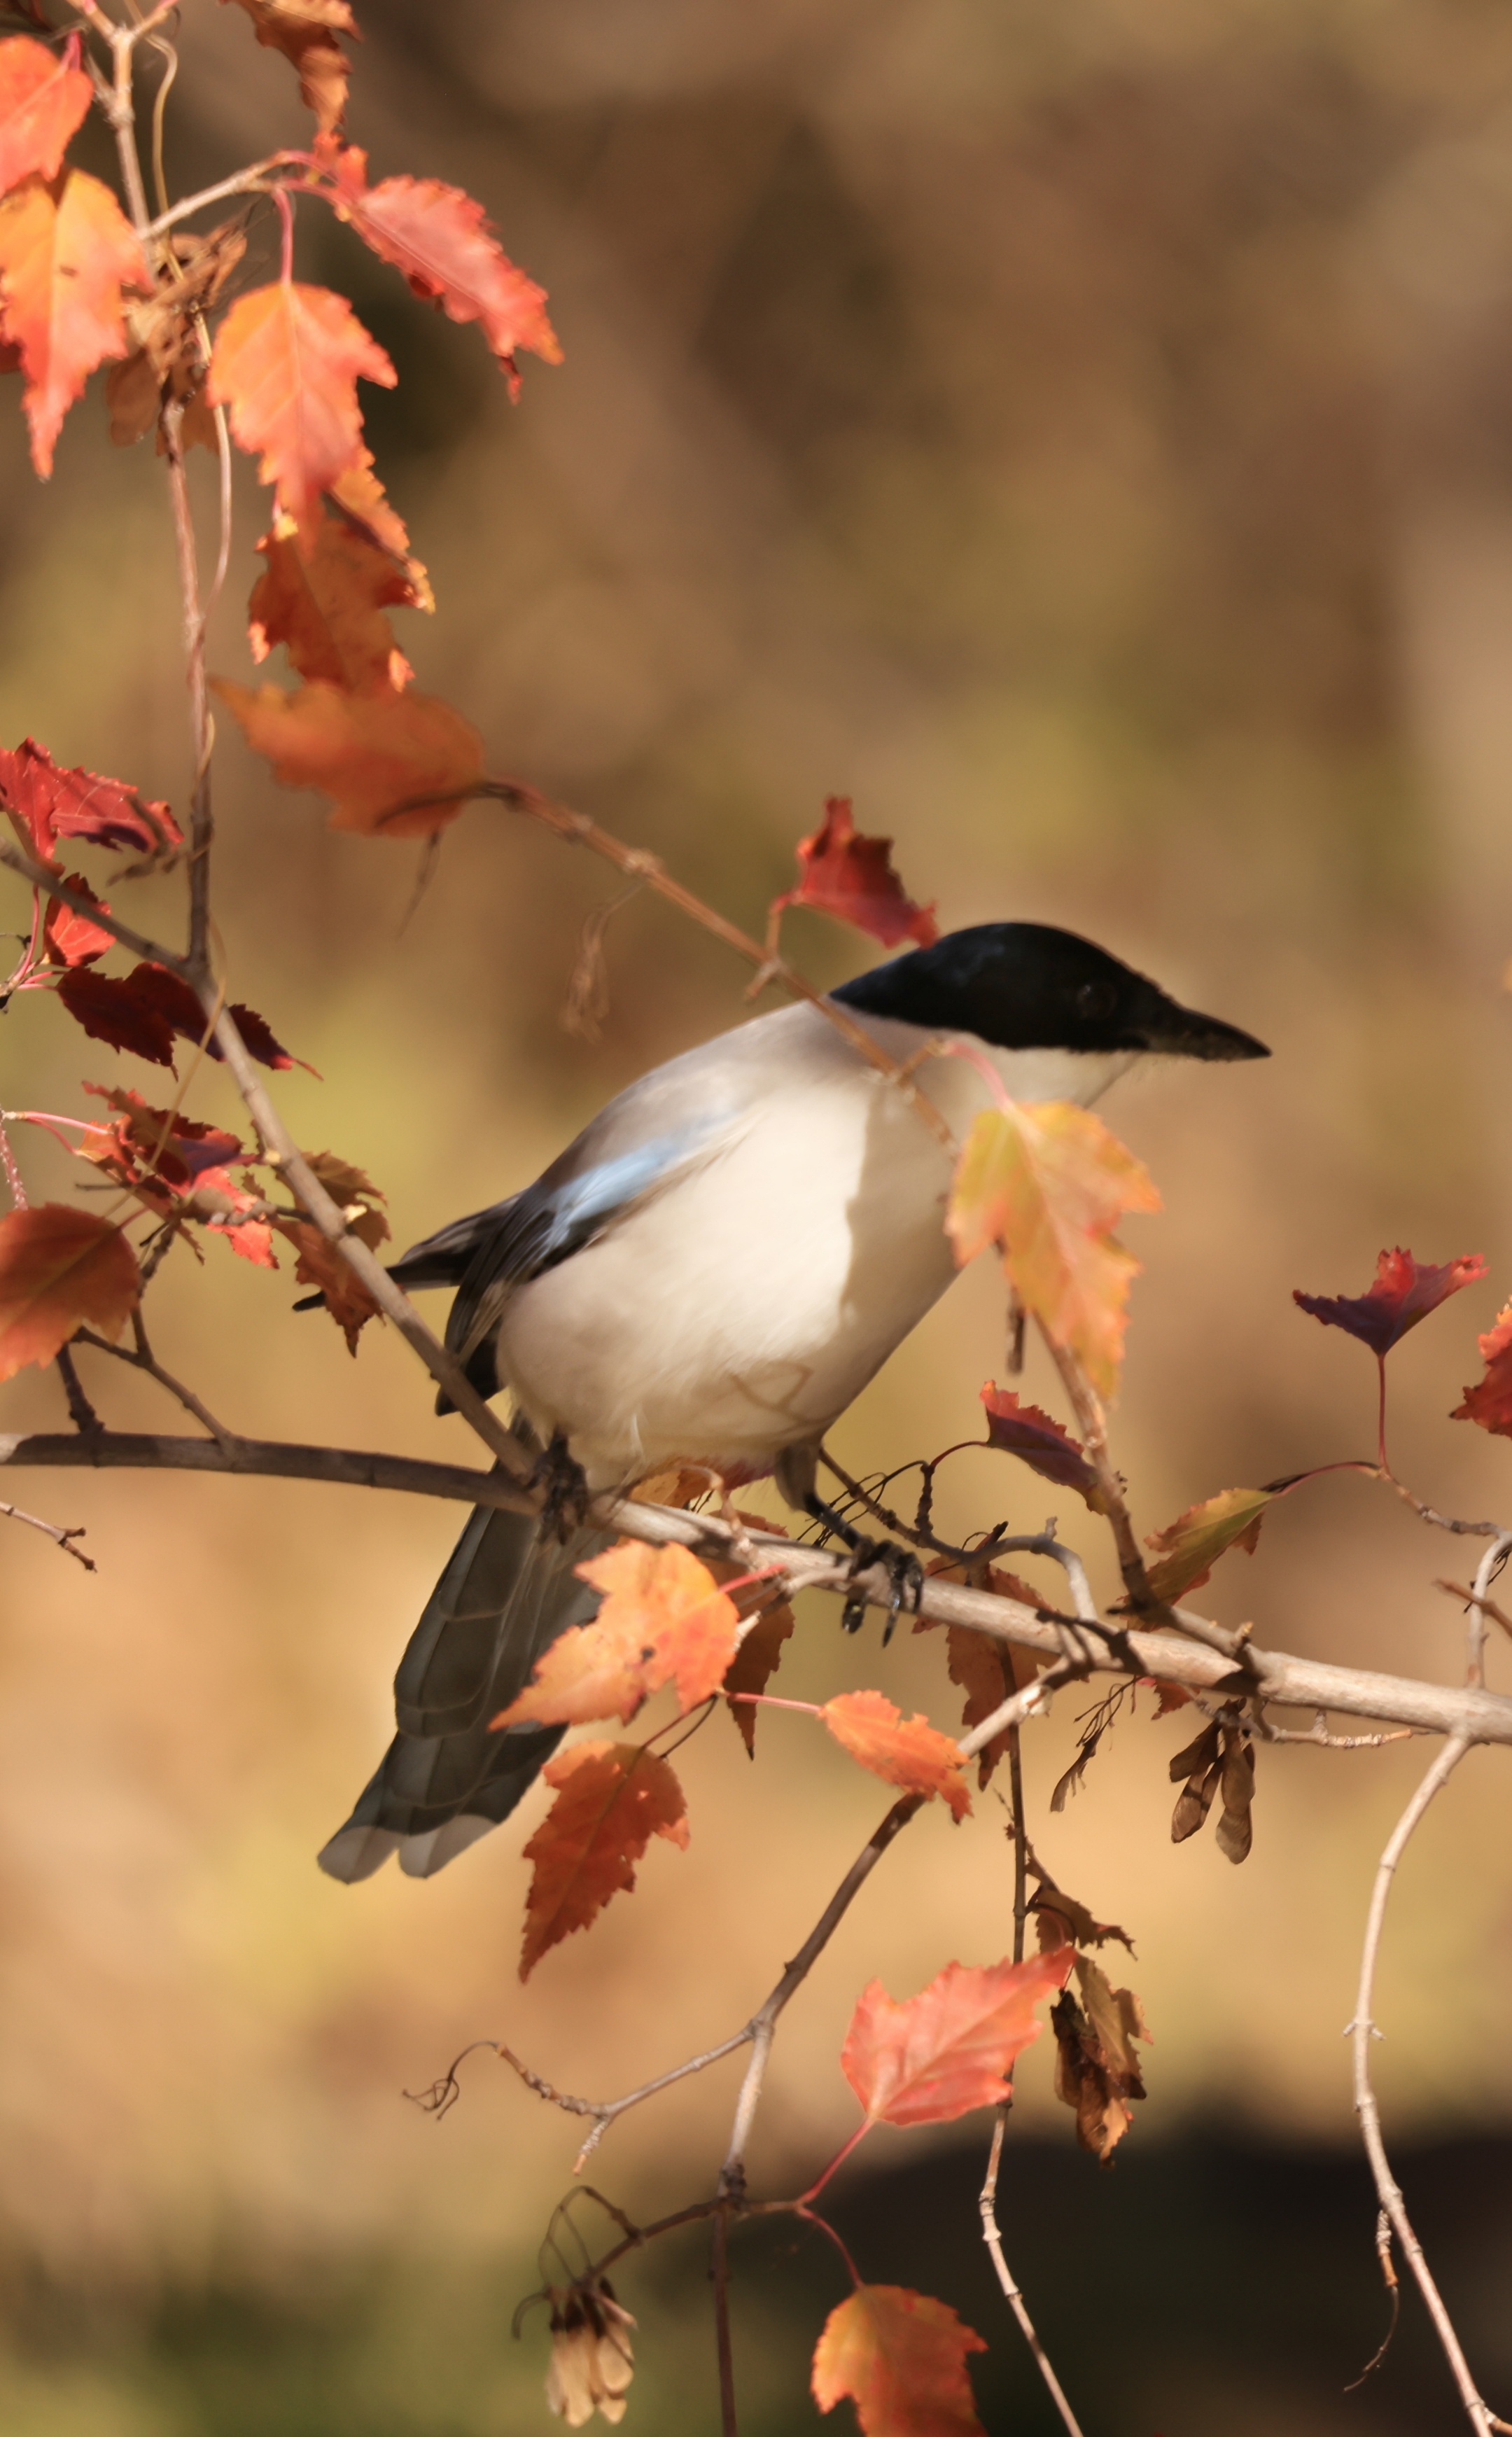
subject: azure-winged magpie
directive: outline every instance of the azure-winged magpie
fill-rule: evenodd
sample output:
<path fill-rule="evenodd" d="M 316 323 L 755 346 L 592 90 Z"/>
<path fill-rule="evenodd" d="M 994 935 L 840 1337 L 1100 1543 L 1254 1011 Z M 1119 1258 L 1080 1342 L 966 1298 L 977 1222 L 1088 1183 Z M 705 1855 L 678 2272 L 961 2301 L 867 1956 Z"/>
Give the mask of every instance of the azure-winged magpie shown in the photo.
<path fill-rule="evenodd" d="M 803 1002 L 756 1019 L 652 1071 L 611 1102 L 531 1187 L 418 1243 L 392 1271 L 405 1288 L 453 1287 L 447 1340 L 484 1395 L 508 1391 L 527 1446 L 563 1440 L 594 1491 L 621 1489 L 680 1458 L 747 1481 L 772 1471 L 795 1504 L 811 1493 L 818 1441 L 950 1283 L 955 1269 L 943 1224 L 951 1159 L 902 1090 L 861 1057 L 817 1008 Z M 490 1730 L 552 1639 L 598 1605 L 572 1569 L 606 1541 L 586 1528 L 560 1543 L 526 1517 L 475 1510 L 403 1656 L 396 1680 L 398 1733 L 348 1820 L 321 1852 L 322 1867 L 343 1881 L 367 1876 L 396 1849 L 407 1873 L 428 1876 L 511 1812 L 561 1736 L 554 1727 Z M 1017 1100 L 1094 1102 L 1119 1075 L 1152 1055 L 1230 1061 L 1268 1054 L 1248 1033 L 1184 1008 L 1116 957 L 1064 930 L 1002 921 L 961 930 L 878 967 L 832 994 L 900 1064 L 956 1041 L 972 1044 Z M 991 1096 L 985 1076 L 969 1059 L 936 1052 L 917 1068 L 921 1085 L 958 1139 Z"/>

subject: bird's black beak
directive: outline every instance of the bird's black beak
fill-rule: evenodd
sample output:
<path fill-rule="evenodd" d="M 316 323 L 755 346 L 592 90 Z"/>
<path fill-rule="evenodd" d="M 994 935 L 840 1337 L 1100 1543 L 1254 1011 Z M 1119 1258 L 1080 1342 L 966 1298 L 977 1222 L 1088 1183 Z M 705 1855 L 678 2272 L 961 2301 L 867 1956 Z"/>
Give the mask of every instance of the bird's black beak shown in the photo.
<path fill-rule="evenodd" d="M 1148 1046 L 1152 1053 L 1197 1059 L 1209 1061 L 1234 1061 L 1269 1057 L 1270 1049 L 1255 1037 L 1224 1022 L 1166 1000 L 1148 1027 Z"/>

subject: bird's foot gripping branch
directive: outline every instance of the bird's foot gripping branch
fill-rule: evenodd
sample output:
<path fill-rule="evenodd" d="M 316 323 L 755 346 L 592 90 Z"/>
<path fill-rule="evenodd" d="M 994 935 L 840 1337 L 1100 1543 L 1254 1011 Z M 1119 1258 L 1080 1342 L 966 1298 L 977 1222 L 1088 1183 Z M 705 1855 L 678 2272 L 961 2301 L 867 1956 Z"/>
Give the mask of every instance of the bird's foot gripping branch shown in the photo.
<path fill-rule="evenodd" d="M 431 587 L 365 446 L 358 383 L 393 384 L 394 367 L 342 294 L 296 278 L 300 216 L 333 215 L 423 301 L 478 332 L 516 394 L 520 354 L 558 359 L 543 291 L 507 257 L 472 198 L 398 167 L 377 180 L 343 130 L 355 23 L 345 0 L 240 0 L 256 40 L 290 61 L 288 141 L 193 194 L 170 195 L 136 121 L 143 50 L 170 73 L 184 1 L 112 13 L 97 0 L 24 0 L 28 31 L 0 41 L 0 341 L 44 480 L 64 420 L 97 373 L 114 440 L 151 438 L 178 556 L 189 716 L 180 812 L 121 780 L 64 766 L 29 738 L 0 752 L 20 949 L 3 991 L 15 1022 L 50 1000 L 107 1060 L 70 1111 L 19 1106 L 0 1119 L 0 1377 L 52 1365 L 69 1428 L 0 1439 L 7 1468 L 174 1468 L 296 1478 L 460 1500 L 524 1550 L 553 1478 L 481 1394 L 473 1343 L 438 1339 L 384 1265 L 386 1199 L 355 1157 L 299 1149 L 268 1081 L 296 1061 L 222 961 L 212 914 L 214 697 L 282 783 L 323 792 L 342 830 L 433 846 L 475 799 L 537 821 L 705 928 L 809 1011 L 801 1019 L 941 1161 L 956 1259 L 996 1249 L 1013 1308 L 1041 1330 L 1064 1389 L 1064 1419 L 989 1380 L 976 1446 L 998 1451 L 1109 1534 L 1121 1596 L 1099 1607 L 1084 1555 L 1056 1525 L 941 1537 L 933 1500 L 949 1451 L 860 1482 L 832 1464 L 851 1531 L 872 1519 L 919 1560 L 916 1631 L 933 1635 L 960 1725 L 904 1714 L 881 1687 L 797 1702 L 774 1693 L 800 1592 L 896 1608 L 899 1569 L 789 1537 L 730 1504 L 713 1446 L 623 1495 L 630 1469 L 585 1484 L 562 1520 L 560 1626 L 536 1664 L 478 1687 L 468 1727 L 483 1753 L 534 1752 L 551 1797 L 532 1834 L 521 1974 L 626 1893 L 654 1841 L 684 1847 L 691 1832 L 675 1748 L 724 1709 L 748 1754 L 774 1734 L 822 1736 L 889 1788 L 890 1805 L 759 2006 L 723 2042 L 610 2100 L 565 2095 L 501 2039 L 490 2043 L 535 2095 L 584 2126 L 579 2168 L 619 2117 L 732 2054 L 747 2059 L 727 2146 L 697 2197 L 647 2226 L 580 2184 L 551 2236 L 549 2402 L 572 2427 L 628 2408 L 634 2320 L 608 2279 L 653 2236 L 694 2221 L 709 2226 L 722 2428 L 738 2426 L 728 2303 L 732 2236 L 755 2215 L 823 2226 L 822 2193 L 870 2127 L 993 2119 L 980 2216 L 1003 2291 L 1067 2429 L 1078 2425 L 1003 2254 L 993 2200 L 1014 2069 L 1050 2022 L 1057 2088 L 1089 2153 L 1109 2160 L 1143 2097 L 1141 2006 L 1110 1967 L 1126 1936 L 1056 1884 L 1035 1850 L 1054 1831 L 1027 1814 L 1021 1746 L 1057 1687 L 1101 1677 L 1047 1822 L 1140 1698 L 1155 1722 L 1192 1707 L 1169 1770 L 1178 1840 L 1207 1821 L 1232 1862 L 1250 1851 L 1258 1746 L 1285 1739 L 1339 1750 L 1428 1733 L 1445 1740 L 1384 1854 L 1369 1918 L 1355 2032 L 1356 2097 L 1388 2230 L 1411 2260 L 1473 2428 L 1493 2428 L 1390 2173 L 1367 2070 L 1373 1981 L 1387 1889 L 1416 1819 L 1471 1744 L 1512 1743 L 1512 1702 L 1486 1687 L 1488 1629 L 1512 1630 L 1493 1593 L 1512 1532 L 1438 1514 L 1394 1475 L 1385 1447 L 1385 1358 L 1406 1331 L 1482 1273 L 1470 1258 L 1435 1268 L 1390 1252 L 1364 1295 L 1297 1300 L 1376 1355 L 1380 1389 L 1376 1458 L 1344 1464 L 1485 1550 L 1472 1582 L 1443 1585 L 1468 1615 L 1466 1680 L 1456 1687 L 1299 1659 L 1181 1604 L 1318 1472 L 1212 1493 L 1142 1541 L 1108 1439 L 1135 1265 L 1115 1230 L 1159 1204 L 1149 1175 L 1075 1095 L 1011 1090 L 1019 1052 L 1122 1063 L 1148 1048 L 1209 1060 L 1257 1055 L 1249 1037 L 1185 1009 L 1087 943 L 1013 924 L 946 938 L 835 797 L 757 938 L 691 894 L 659 861 L 519 779 L 488 776 L 487 746 L 462 709 L 416 689 L 390 613 L 432 611 Z M 861 1991 L 840 2060 L 862 2113 L 838 2154 L 796 2196 L 757 2197 L 746 2161 L 780 2021 L 897 1837 L 933 1804 L 959 1823 L 1007 1779 L 1002 1955 L 941 1969 L 917 1996 Z M 156 1359 L 145 1300 L 168 1256 L 214 1263 L 231 1256 L 315 1289 L 353 1352 L 369 1319 L 391 1320 L 479 1438 L 492 1469 L 244 1435 Z M 944 2300 L 876 2282 L 888 2261 L 853 2260 L 831 2234 L 840 2300 L 817 2315 L 812 2390 L 824 2411 L 849 2399 L 869 2437 L 978 2428 L 968 2363 L 986 2342 Z M 232 455 L 242 449 L 272 494 L 267 530 L 245 555 L 252 660 L 284 651 L 290 683 L 255 685 L 207 670 L 205 620 L 234 565 Z M 794 903 L 835 916 L 904 956 L 832 996 L 818 992 L 782 955 L 782 920 Z M 561 1204 L 522 1196 L 541 1256 L 505 1280 L 518 1301 L 593 1245 L 624 1209 L 579 1195 L 580 1236 Z M 149 1376 L 196 1426 L 182 1436 L 114 1429 L 106 1391 L 114 1363 Z M 1486 1370 L 1455 1416 L 1512 1436 L 1512 1306 L 1481 1341 Z M 581 1027 L 605 1018 L 604 932 L 618 899 L 588 919 L 568 1014 Z M 39 1131 L 75 1154 L 91 1197 L 36 1204 L 26 1173 Z M 121 910 L 143 877 L 177 872 L 185 894 L 180 936 L 153 938 Z M 195 446 L 214 456 L 220 509 L 205 584 L 185 461 Z M 206 1060 L 224 1063 L 246 1110 L 236 1130 L 192 1113 Z M 115 190 L 69 157 L 92 109 L 115 145 Z M 253 280 L 246 237 L 257 215 L 276 239 L 277 277 Z M 0 1505 L 77 1560 L 79 1529 Z M 453 1815 L 394 1831 L 443 1858 Z M 604 2211 L 615 2235 L 589 2243 L 584 2206 Z M 442 2114 L 457 2097 L 455 2068 L 427 2099 Z M 413 1731 L 442 1740 L 419 1690 Z"/>

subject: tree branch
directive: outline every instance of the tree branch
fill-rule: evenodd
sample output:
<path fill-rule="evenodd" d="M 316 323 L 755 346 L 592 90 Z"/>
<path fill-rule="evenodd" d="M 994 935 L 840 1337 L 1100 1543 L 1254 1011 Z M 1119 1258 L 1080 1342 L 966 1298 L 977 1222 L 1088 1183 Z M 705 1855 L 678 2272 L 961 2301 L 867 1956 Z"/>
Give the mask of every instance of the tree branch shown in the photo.
<path fill-rule="evenodd" d="M 1355 2105 L 1380 2205 L 1395 2230 L 1424 2299 L 1471 2427 L 1482 2436 L 1509 2428 L 1480 2397 L 1448 2310 L 1425 2258 L 1387 2158 L 1369 2068 L 1369 2042 L 1380 2034 L 1372 2019 L 1373 1985 L 1386 1905 L 1400 1857 L 1426 1811 L 1469 1746 L 1467 1737 L 1454 1735 L 1446 1743 L 1418 1786 L 1389 1838 L 1377 1869 L 1366 1923 L 1355 2017 L 1348 2027 L 1352 2036 Z"/>
<path fill-rule="evenodd" d="M 1488 1744 L 1512 1744 L 1512 1699 L 1474 1686 L 1450 1686 L 1334 1665 L 1247 1644 L 1242 1669 L 1186 1636 L 1120 1624 L 1077 1671 L 1168 1679 L 1195 1692 L 1247 1696 L 1268 1704 L 1348 1714 Z M 536 1499 L 511 1475 L 382 1454 L 273 1441 L 237 1440 L 230 1451 L 208 1440 L 100 1430 L 82 1434 L 0 1435 L 0 1467 L 175 1469 L 308 1480 L 396 1490 L 524 1513 L 536 1512 Z M 603 1497 L 592 1507 L 593 1520 L 657 1546 L 674 1542 L 722 1558 L 754 1547 L 764 1561 L 780 1565 L 787 1589 L 855 1595 L 885 1610 L 891 1599 L 890 1578 L 881 1565 L 853 1579 L 847 1560 L 773 1534 L 728 1525 L 718 1517 Z M 923 1585 L 920 1611 L 933 1622 L 960 1625 L 1064 1662 L 1064 1628 L 1018 1601 L 930 1578 Z M 1043 1675 L 961 1743 L 967 1754 L 986 1736 L 1032 1712 L 1050 1687 Z"/>

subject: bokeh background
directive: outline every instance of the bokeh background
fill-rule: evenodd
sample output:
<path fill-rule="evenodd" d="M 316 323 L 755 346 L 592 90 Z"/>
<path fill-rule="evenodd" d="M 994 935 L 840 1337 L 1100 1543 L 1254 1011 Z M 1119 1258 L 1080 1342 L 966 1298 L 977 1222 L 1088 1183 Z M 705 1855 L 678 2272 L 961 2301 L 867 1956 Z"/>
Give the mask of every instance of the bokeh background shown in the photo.
<path fill-rule="evenodd" d="M 438 174 L 483 198 L 511 252 L 551 289 L 562 368 L 527 361 L 513 409 L 475 332 L 456 329 L 310 208 L 300 217 L 305 271 L 347 288 L 401 382 L 368 425 L 384 477 L 437 584 L 435 621 L 407 620 L 420 682 L 480 726 L 493 763 L 561 794 L 651 849 L 748 929 L 790 876 L 793 842 L 845 791 L 945 922 L 1043 918 L 1082 930 L 1275 1045 L 1266 1068 L 1171 1072 L 1129 1088 L 1108 1111 L 1160 1180 L 1166 1215 L 1132 1223 L 1143 1262 L 1116 1445 L 1146 1528 L 1229 1484 L 1370 1450 L 1374 1383 L 1366 1356 L 1292 1305 L 1292 1288 L 1363 1289 L 1379 1248 L 1492 1266 L 1394 1358 L 1393 1448 L 1427 1497 L 1461 1515 L 1507 1513 L 1506 1451 L 1447 1417 L 1512 1286 L 1512 21 L 1480 0 L 364 0 L 350 128 L 374 174 Z M 439 2128 L 401 2098 L 470 2040 L 502 2036 L 560 2086 L 625 2087 L 744 2018 L 880 1809 L 877 1791 L 798 1719 L 764 1719 L 755 1769 L 715 1719 L 684 1754 L 694 1838 L 657 1850 L 631 1900 L 519 1984 L 514 1969 L 536 1802 L 437 1881 L 325 1881 L 312 1855 L 353 1797 L 387 1734 L 388 1678 L 458 1520 L 418 1502 L 299 1485 L 13 1475 L 12 1496 L 89 1529 L 89 1578 L 15 1526 L 0 1626 L 0 2420 L 22 2437 L 476 2437 L 543 2425 L 539 2320 L 511 2342 L 574 2133 L 486 2056 Z M 1363 2393 L 1341 2395 L 1381 2331 L 1372 2201 L 1351 2145 L 1345 2025 L 1372 1864 L 1422 1754 L 1262 1752 L 1255 1852 L 1241 1870 L 1206 1837 L 1173 1849 L 1166 1765 L 1182 1722 L 1126 1717 L 1051 1818 L 1043 1806 L 1075 1745 L 1073 1697 L 1027 1741 L 1038 1849 L 1058 1879 L 1134 1936 L 1152 2092 L 1113 2170 L 1073 2148 L 1041 2054 L 1022 2073 L 1003 2211 L 1011 2254 L 1091 2428 L 1418 2431 L 1453 2400 L 1409 2306 L 1397 2354 Z M 370 1169 L 404 1242 L 523 1183 L 613 1090 L 649 1063 L 741 1019 L 744 971 L 658 904 L 638 899 L 608 933 L 613 1002 L 600 1042 L 558 1021 L 583 922 L 613 876 L 487 808 L 449 836 L 415 911 L 416 850 L 334 836 L 229 736 L 218 757 L 218 906 L 231 987 L 322 1073 L 279 1078 L 300 1139 Z M 1512 2393 L 1508 1788 L 1502 1755 L 1476 1755 L 1425 1826 L 1401 1876 L 1380 1976 L 1380 2084 L 1493 2400 Z M 165 498 L 149 447 L 115 452 L 97 394 L 69 420 L 50 488 L 31 479 L 13 399 L 0 427 L 0 726 L 183 804 L 184 691 Z M 755 2156 L 764 2189 L 804 2181 L 852 2121 L 838 2042 L 860 1985 L 877 1972 L 895 1993 L 1005 1951 L 1011 1867 L 993 1798 L 959 1831 L 925 1815 L 887 1862 L 784 2024 Z M 355 1363 L 287 1281 L 177 1255 L 153 1291 L 158 1347 L 245 1430 L 465 1457 L 393 1333 L 369 1330 Z M 1464 1555 L 1349 1476 L 1287 1502 L 1214 1582 L 1214 1610 L 1269 1641 L 1366 1664 L 1452 1676 L 1461 1619 L 1434 1585 Z M 945 2293 L 993 2340 L 978 2390 L 994 2428 L 1041 2411 L 975 2241 L 979 2132 L 878 2136 L 837 2203 L 868 2273 Z M 240 11 L 185 0 L 167 163 L 177 191 L 296 142 L 308 124 Z M 903 1349 L 839 1433 L 857 1467 L 925 1455 L 976 1429 L 980 1381 L 1001 1367 L 1001 1295 L 974 1273 Z M 751 2241 L 737 2332 L 751 2427 L 816 2427 L 805 2355 L 839 2288 L 828 2259 Z M 631 2270 L 623 2288 L 645 2323 L 629 2423 L 677 2436 L 713 2424 L 703 2255 L 694 2243 Z M 703 2189 L 722 2150 L 730 2068 L 626 2121 L 592 2171 L 642 2215 Z M 31 997 L 3 1031 L 8 1105 L 78 1110 L 80 1081 L 156 1078 Z M 941 1652 L 837 1643 L 832 1608 L 805 1618 L 786 1688 L 864 1683 L 952 1716 Z M 1046 1498 L 1000 1462 L 966 1457 L 943 1477 L 941 1511 L 1033 1527 Z M 241 469 L 213 665 L 248 675 L 243 607 L 261 500 Z M 789 944 L 835 981 L 866 945 L 807 915 Z M 55 1426 L 56 1382 L 7 1391 L 6 1428 Z M 36 1136 L 23 1147 L 33 1194 L 72 1190 L 78 1172 Z M 112 1419 L 173 1413 L 84 1359 Z M 276 259 L 272 212 L 253 217 L 251 272 Z M 196 1081 L 193 1106 L 235 1121 L 226 1086 Z M 174 920 L 170 892 L 137 892 L 142 920 Z"/>

